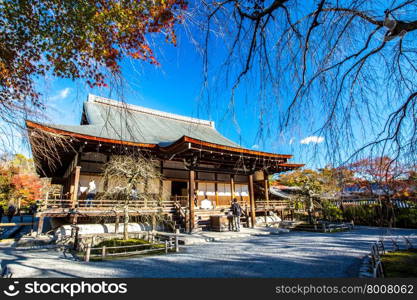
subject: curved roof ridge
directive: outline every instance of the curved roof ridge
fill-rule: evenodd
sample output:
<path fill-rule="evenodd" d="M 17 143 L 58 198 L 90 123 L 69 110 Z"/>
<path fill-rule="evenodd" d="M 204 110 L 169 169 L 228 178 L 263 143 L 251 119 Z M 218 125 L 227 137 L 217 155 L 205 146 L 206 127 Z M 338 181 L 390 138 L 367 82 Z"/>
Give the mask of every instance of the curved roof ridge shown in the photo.
<path fill-rule="evenodd" d="M 129 104 L 124 102 L 91 94 L 89 94 L 87 102 L 97 103 L 116 107 L 118 108 L 127 109 L 131 111 L 139 112 L 164 118 L 173 119 L 173 120 L 182 121 L 199 125 L 204 125 L 210 127 L 214 129 L 215 127 L 215 122 L 213 121 L 206 120 L 170 113 L 148 108 L 136 105 Z"/>

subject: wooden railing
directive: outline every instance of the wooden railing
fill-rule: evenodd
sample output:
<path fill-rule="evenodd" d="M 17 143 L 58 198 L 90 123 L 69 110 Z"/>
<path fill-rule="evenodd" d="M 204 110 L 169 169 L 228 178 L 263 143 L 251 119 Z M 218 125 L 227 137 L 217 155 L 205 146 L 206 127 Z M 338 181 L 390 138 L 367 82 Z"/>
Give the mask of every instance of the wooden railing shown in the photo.
<path fill-rule="evenodd" d="M 54 208 L 71 208 L 72 206 L 73 201 L 69 199 L 50 199 L 46 200 L 43 200 L 39 208 L 40 211 L 47 209 Z"/>
<path fill-rule="evenodd" d="M 179 203 L 181 206 L 182 207 L 188 207 L 189 203 L 188 205 L 188 196 L 180 196 L 174 195 L 176 196 L 171 196 L 170 199 L 171 201 Z"/>
<path fill-rule="evenodd" d="M 128 200 L 127 202 L 123 199 L 118 200 L 102 199 L 98 199 L 88 200 L 86 199 L 78 200 L 73 203 L 73 201 L 68 199 L 47 199 L 49 200 L 44 200 L 40 208 L 40 210 L 59 208 L 86 208 L 84 209 L 97 208 L 107 209 L 114 208 L 120 208 L 127 204 L 130 209 L 145 208 L 174 208 L 174 201 L 168 200 L 144 200 L 140 199 L 136 200 Z"/>
<path fill-rule="evenodd" d="M 255 203 L 255 207 L 258 209 L 277 209 L 288 208 L 290 204 L 291 203 L 287 200 L 268 200 L 270 201 L 262 200 L 256 200 Z"/>

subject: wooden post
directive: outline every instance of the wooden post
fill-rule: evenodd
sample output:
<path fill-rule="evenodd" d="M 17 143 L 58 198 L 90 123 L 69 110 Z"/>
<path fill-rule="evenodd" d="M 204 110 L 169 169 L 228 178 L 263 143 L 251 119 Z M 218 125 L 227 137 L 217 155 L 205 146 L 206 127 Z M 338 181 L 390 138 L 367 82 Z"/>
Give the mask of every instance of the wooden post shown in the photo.
<path fill-rule="evenodd" d="M 79 229 L 76 225 L 75 229 L 74 242 L 74 248 L 72 249 L 76 250 L 78 249 L 79 243 L 79 238 L 78 240 L 79 234 Z"/>
<path fill-rule="evenodd" d="M 255 227 L 256 219 L 256 211 L 254 195 L 253 176 L 252 174 L 248 176 L 249 190 L 250 201 L 251 215 L 251 227 L 253 228 Z"/>
<path fill-rule="evenodd" d="M 178 235 L 175 235 L 175 252 L 179 252 L 179 242 Z"/>
<path fill-rule="evenodd" d="M 171 200 L 169 199 L 163 199 L 164 195 L 163 182 L 162 176 L 163 177 L 162 175 L 159 180 L 159 196 L 162 204 L 163 202 L 163 200 Z M 161 159 L 160 164 L 160 174 L 163 174 L 163 162 Z"/>
<path fill-rule="evenodd" d="M 269 183 L 268 176 L 267 172 L 264 171 L 264 189 L 265 193 L 264 194 L 266 203 L 265 206 L 265 223 L 267 223 L 267 216 L 269 208 Z"/>
<path fill-rule="evenodd" d="M 189 216 L 190 214 L 188 210 L 185 210 L 185 228 L 186 232 L 190 232 L 190 227 Z"/>
<path fill-rule="evenodd" d="M 156 229 L 156 215 L 154 214 L 152 214 L 151 218 L 151 222 L 152 230 L 155 231 Z"/>
<path fill-rule="evenodd" d="M 89 262 L 90 258 L 91 250 L 91 244 L 88 244 L 86 249 L 85 260 L 87 262 Z"/>
<path fill-rule="evenodd" d="M 234 174 L 231 174 L 230 177 L 230 182 L 231 198 L 231 203 L 232 203 L 234 198 L 235 192 Z"/>
<path fill-rule="evenodd" d="M 144 193 L 147 194 L 145 193 L 149 192 L 149 179 L 147 178 L 145 179 L 144 188 Z M 148 208 L 148 200 L 147 198 L 149 197 L 144 197 L 144 207 L 147 208 Z"/>
<path fill-rule="evenodd" d="M 214 174 L 215 178 L 215 203 L 214 207 L 217 207 L 219 204 L 218 189 L 218 178 L 217 173 Z"/>
<path fill-rule="evenodd" d="M 102 260 L 104 260 L 106 255 L 106 246 L 103 246 L 102 249 Z"/>
<path fill-rule="evenodd" d="M 38 226 L 37 230 L 37 234 L 41 234 L 43 229 L 44 220 L 44 216 L 42 215 L 40 216 L 39 217 Z"/>
<path fill-rule="evenodd" d="M 118 214 L 116 215 L 115 224 L 115 234 L 117 234 L 119 229 L 120 218 Z"/>
<path fill-rule="evenodd" d="M 195 171 L 190 169 L 189 174 L 189 221 L 189 232 L 192 232 L 194 228 L 195 216 L 194 196 L 195 188 Z"/>
<path fill-rule="evenodd" d="M 269 206 L 269 182 L 268 173 L 264 171 L 264 181 L 265 195 L 265 199 L 267 202 Z"/>
<path fill-rule="evenodd" d="M 168 243 L 169 245 L 168 240 L 165 240 L 165 252 L 167 255 L 168 251 Z"/>
<path fill-rule="evenodd" d="M 78 203 L 78 194 L 79 186 L 80 172 L 81 166 L 76 166 L 75 169 L 74 184 L 74 188 L 72 196 L 72 205 L 71 203 L 72 208 L 75 208 Z"/>
<path fill-rule="evenodd" d="M 72 225 L 76 225 L 77 223 L 78 215 L 76 214 L 71 214 L 69 220 Z"/>

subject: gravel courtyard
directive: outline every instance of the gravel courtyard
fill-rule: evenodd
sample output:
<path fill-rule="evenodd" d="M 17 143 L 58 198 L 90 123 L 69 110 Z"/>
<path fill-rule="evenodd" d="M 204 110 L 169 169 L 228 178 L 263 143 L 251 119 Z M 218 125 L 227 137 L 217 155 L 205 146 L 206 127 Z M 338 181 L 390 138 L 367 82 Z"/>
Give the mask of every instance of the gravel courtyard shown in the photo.
<path fill-rule="evenodd" d="M 417 230 L 398 229 L 388 230 L 383 228 L 359 227 L 353 231 L 340 233 L 321 233 L 293 232 L 276 235 L 259 236 L 183 247 L 180 253 L 145 257 L 86 263 L 75 260 L 70 256 L 54 250 L 19 250 L 5 247 L 0 249 L 0 259 L 3 265 L 8 265 L 14 277 L 288 277 L 356 277 L 362 256 L 369 252 L 371 243 L 377 241 L 380 237 L 393 238 L 399 241 L 400 245 L 404 245 L 401 236 L 412 236 L 412 242 L 417 245 Z"/>

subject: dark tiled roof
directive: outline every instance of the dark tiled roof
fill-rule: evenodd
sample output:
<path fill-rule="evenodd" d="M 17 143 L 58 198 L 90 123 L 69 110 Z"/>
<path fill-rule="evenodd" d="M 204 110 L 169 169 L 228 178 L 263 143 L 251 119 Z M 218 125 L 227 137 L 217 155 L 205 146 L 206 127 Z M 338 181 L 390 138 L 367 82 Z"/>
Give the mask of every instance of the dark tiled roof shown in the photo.
<path fill-rule="evenodd" d="M 130 105 L 116 101 L 92 95 L 89 95 L 88 101 L 84 102 L 84 118 L 87 124 L 85 125 L 65 125 L 47 124 L 46 126 L 76 133 L 102 138 L 148 144 L 156 144 L 162 146 L 168 146 L 184 136 L 216 144 L 234 147 L 240 147 L 240 146 L 221 135 L 215 128 L 213 122 L 167 113 L 138 106 Z"/>

